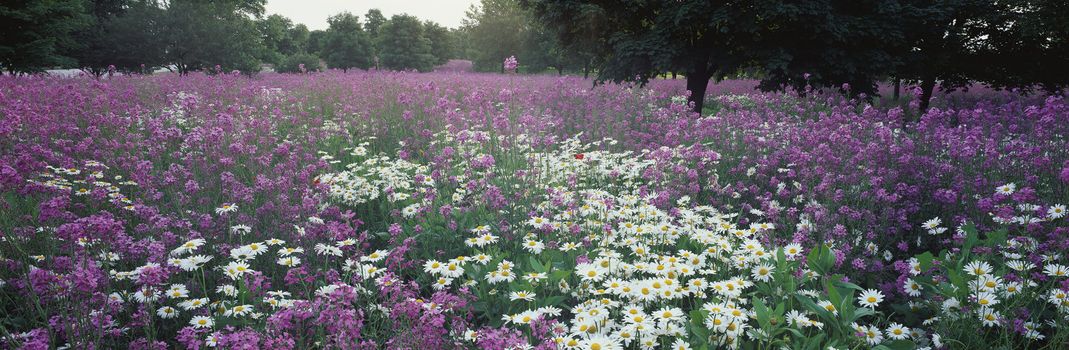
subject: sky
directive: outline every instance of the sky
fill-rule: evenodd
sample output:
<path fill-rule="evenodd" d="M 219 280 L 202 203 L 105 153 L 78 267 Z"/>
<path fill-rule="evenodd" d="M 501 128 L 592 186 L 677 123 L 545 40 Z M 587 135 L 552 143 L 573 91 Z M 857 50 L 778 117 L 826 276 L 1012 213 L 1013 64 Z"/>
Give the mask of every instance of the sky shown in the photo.
<path fill-rule="evenodd" d="M 304 23 L 310 30 L 327 29 L 327 17 L 344 11 L 348 11 L 361 17 L 370 9 L 379 8 L 387 19 L 396 14 L 407 13 L 423 20 L 432 20 L 446 27 L 459 27 L 467 9 L 479 0 L 305 0 L 268 0 L 266 6 L 267 14 L 279 14 L 289 18 L 295 23 Z"/>

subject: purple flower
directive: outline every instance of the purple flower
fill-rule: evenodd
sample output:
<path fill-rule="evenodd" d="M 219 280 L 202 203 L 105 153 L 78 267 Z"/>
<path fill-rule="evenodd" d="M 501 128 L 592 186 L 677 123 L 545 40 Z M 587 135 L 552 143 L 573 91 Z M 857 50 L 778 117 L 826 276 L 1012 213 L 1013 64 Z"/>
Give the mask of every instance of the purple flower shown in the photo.
<path fill-rule="evenodd" d="M 511 56 L 505 59 L 503 64 L 504 70 L 511 72 L 515 72 L 518 66 L 518 62 L 515 56 Z"/>

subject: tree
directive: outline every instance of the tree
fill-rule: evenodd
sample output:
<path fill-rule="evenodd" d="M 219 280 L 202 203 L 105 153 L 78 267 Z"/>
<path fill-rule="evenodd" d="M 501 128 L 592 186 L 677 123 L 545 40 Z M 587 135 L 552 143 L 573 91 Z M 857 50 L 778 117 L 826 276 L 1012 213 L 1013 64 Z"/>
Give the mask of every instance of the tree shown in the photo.
<path fill-rule="evenodd" d="M 96 56 L 79 56 L 79 67 L 90 70 L 97 69 L 103 69 L 112 65 L 121 71 L 129 72 L 149 73 L 155 69 L 166 65 L 166 41 L 160 39 L 166 37 L 165 26 L 166 21 L 164 11 L 151 1 L 130 1 L 122 13 L 112 18 L 104 23 L 98 49 L 101 53 Z"/>
<path fill-rule="evenodd" d="M 1036 83 L 1049 92 L 1061 92 L 1069 81 L 1069 6 L 1059 0 L 957 0 L 767 1 L 701 0 L 621 2 L 565 0 L 522 0 L 522 4 L 533 11 L 540 22 L 555 31 L 562 48 L 589 52 L 598 69 L 598 81 L 646 81 L 663 73 L 683 72 L 696 110 L 701 111 L 707 80 L 752 73 L 761 79 L 759 88 L 766 91 L 790 88 L 804 92 L 809 87 L 838 89 L 853 94 L 876 95 L 876 82 L 890 76 L 899 81 L 918 83 L 921 87 L 920 108 L 925 109 L 936 85 L 947 91 L 980 82 L 996 87 L 1032 88 Z M 1021 64 L 1021 57 L 1028 57 L 1029 63 Z"/>
<path fill-rule="evenodd" d="M 263 15 L 264 0 L 223 0 L 210 2 L 197 0 L 171 0 L 166 8 L 165 21 L 165 40 L 167 44 L 167 59 L 181 75 L 198 70 L 208 70 L 217 66 L 224 71 L 238 70 L 248 74 L 254 74 L 260 70 L 260 62 L 257 56 L 263 52 L 261 37 L 253 19 Z"/>
<path fill-rule="evenodd" d="M 875 81 L 898 64 L 887 43 L 901 40 L 903 34 L 893 25 L 898 9 L 893 2 L 876 0 L 852 2 L 824 0 L 802 1 L 715 1 L 697 0 L 629 2 L 590 2 L 570 0 L 523 0 L 524 5 L 533 10 L 538 19 L 554 30 L 566 48 L 589 47 L 586 51 L 597 53 L 598 81 L 638 81 L 642 83 L 664 73 L 683 72 L 695 111 L 700 112 L 704 104 L 704 95 L 710 78 L 723 79 L 744 70 L 757 69 L 764 75 L 760 87 L 765 90 L 777 90 L 789 87 L 801 90 L 807 85 L 832 86 L 839 87 L 848 82 L 852 91 L 872 94 L 875 90 Z"/>
<path fill-rule="evenodd" d="M 308 37 L 306 45 L 306 52 L 312 53 L 321 54 L 323 50 L 324 45 L 326 36 L 326 30 L 313 30 L 308 33 Z"/>
<path fill-rule="evenodd" d="M 387 22 L 387 18 L 382 13 L 379 9 L 374 8 L 369 10 L 364 17 L 365 23 L 364 28 L 368 35 L 371 44 L 370 51 L 373 58 L 373 63 L 377 68 L 379 60 L 378 57 L 379 49 L 378 45 L 380 33 L 380 28 Z"/>
<path fill-rule="evenodd" d="M 937 82 L 941 89 L 948 91 L 970 85 L 974 77 L 980 68 L 976 65 L 984 54 L 979 46 L 975 45 L 983 32 L 982 17 L 988 16 L 986 12 L 995 11 L 994 2 L 986 0 L 947 0 L 935 2 L 919 0 L 904 2 L 902 11 L 898 20 L 904 32 L 905 40 L 900 41 L 893 50 L 902 60 L 901 65 L 891 71 L 897 83 L 901 81 L 920 84 L 921 92 L 919 99 L 919 108 L 921 112 L 927 110 Z"/>
<path fill-rule="evenodd" d="M 715 75 L 733 69 L 734 59 L 729 59 L 733 49 L 726 44 L 728 37 L 720 34 L 726 13 L 719 7 L 707 1 L 594 2 L 541 0 L 525 0 L 524 5 L 533 10 L 539 20 L 552 28 L 556 28 L 563 45 L 573 47 L 578 43 L 597 46 L 590 51 L 607 52 L 605 59 L 600 61 L 598 81 L 637 81 L 644 83 L 662 73 L 673 71 L 686 72 L 687 88 L 691 93 L 690 100 L 697 112 L 702 110 L 707 83 Z M 592 29 L 599 31 L 593 34 L 606 39 L 597 41 L 586 40 Z"/>
<path fill-rule="evenodd" d="M 982 39 L 975 44 L 982 53 L 978 62 L 974 65 L 976 78 L 998 88 L 1017 88 L 1028 90 L 1038 87 L 1050 94 L 1062 94 L 1069 83 L 1069 12 L 1069 4 L 1061 0 L 1012 0 L 994 2 L 995 11 L 980 12 L 981 24 L 986 24 L 977 36 Z"/>
<path fill-rule="evenodd" d="M 448 29 L 432 21 L 424 21 L 424 36 L 430 41 L 431 49 L 431 53 L 435 59 L 434 65 L 440 65 L 446 63 L 449 59 L 454 58 L 454 45 Z"/>
<path fill-rule="evenodd" d="M 450 28 L 449 31 L 450 40 L 452 44 L 455 58 L 461 59 L 472 60 L 474 56 L 474 49 L 471 43 L 470 28 L 462 26 L 457 28 Z"/>
<path fill-rule="evenodd" d="M 471 6 L 467 12 L 464 21 L 464 26 L 469 34 L 472 48 L 472 59 L 476 70 L 485 71 L 504 71 L 502 63 L 505 58 L 515 55 L 521 62 L 526 60 L 525 55 L 521 54 L 528 24 L 530 20 L 527 14 L 517 0 L 482 0 L 479 7 Z"/>
<path fill-rule="evenodd" d="M 562 71 L 565 67 L 574 66 L 583 72 L 584 78 L 588 78 L 594 66 L 599 63 L 602 58 L 609 57 L 608 46 L 605 42 L 604 34 L 607 33 L 607 21 L 601 12 L 589 7 L 585 9 L 592 11 L 577 14 L 578 22 L 574 22 L 567 28 L 555 28 L 546 23 L 540 21 L 536 14 L 531 14 L 534 21 L 532 35 L 528 35 L 529 41 L 537 42 L 537 47 L 542 48 L 540 52 L 549 52 L 546 57 L 548 61 L 547 66 L 559 65 L 558 72 Z M 567 34 L 567 40 L 562 40 L 562 36 Z M 564 29 L 570 32 L 563 33 Z"/>
<path fill-rule="evenodd" d="M 896 79 L 919 85 L 921 92 L 918 103 L 920 112 L 927 110 L 936 87 L 945 92 L 965 88 L 975 83 L 983 83 L 996 88 L 1018 88 L 1028 92 L 1038 85 L 1049 93 L 1060 93 L 1069 82 L 1069 26 L 1064 25 L 1069 18 L 1069 8 L 1063 1 L 1033 0 L 1001 1 L 979 0 L 956 0 L 930 1 L 903 1 L 901 15 L 894 20 L 902 27 L 906 38 L 893 49 L 904 62 L 891 73 Z M 1020 60 L 1027 56 L 1027 64 Z"/>
<path fill-rule="evenodd" d="M 305 53 L 310 53 L 309 46 L 310 32 L 306 25 L 302 24 L 297 24 L 290 29 L 288 35 L 290 40 L 282 45 L 279 49 L 282 52 L 286 54 L 292 54 L 304 52 Z"/>
<path fill-rule="evenodd" d="M 553 30 L 540 23 L 535 22 L 530 24 L 523 38 L 523 45 L 520 53 L 529 72 L 540 72 L 550 68 L 556 70 L 559 75 L 563 75 L 566 70 L 578 69 L 583 68 L 587 58 L 583 49 L 571 49 L 564 47 Z"/>
<path fill-rule="evenodd" d="M 376 38 L 379 34 L 379 30 L 387 21 L 387 20 L 379 9 L 370 9 L 365 15 L 365 28 L 372 38 Z"/>
<path fill-rule="evenodd" d="M 263 43 L 263 51 L 260 58 L 265 61 L 276 65 L 280 64 L 284 57 L 295 53 L 290 31 L 293 27 L 293 23 L 287 18 L 278 14 L 274 14 L 257 21 L 257 27 Z"/>
<path fill-rule="evenodd" d="M 337 68 L 346 71 L 351 68 L 368 69 L 372 66 L 371 45 L 369 37 L 363 30 L 358 17 L 348 12 L 344 12 L 328 18 L 329 27 L 324 35 L 323 40 L 322 56 L 330 68 Z"/>
<path fill-rule="evenodd" d="M 73 59 L 76 66 L 96 76 L 100 76 L 106 72 L 114 53 L 111 49 L 110 38 L 107 28 L 111 20 L 124 13 L 126 4 L 124 0 L 94 0 L 85 2 L 87 11 L 88 25 L 73 34 L 73 45 L 67 48 L 63 54 Z"/>
<path fill-rule="evenodd" d="M 89 2 L 88 14 L 92 24 L 74 34 L 75 45 L 67 48 L 65 55 L 75 60 L 74 66 L 98 77 L 108 72 L 113 67 L 119 71 L 130 72 L 147 72 L 164 65 L 165 43 L 159 38 L 163 36 L 162 11 L 154 1 L 142 0 L 95 0 Z"/>
<path fill-rule="evenodd" d="M 265 51 L 263 57 L 265 61 L 277 64 L 284 58 L 301 53 L 309 53 L 308 46 L 310 32 L 304 24 L 298 24 L 294 25 L 288 18 L 275 14 L 258 21 L 259 29 L 264 46 Z"/>
<path fill-rule="evenodd" d="M 731 69 L 758 69 L 764 76 L 758 88 L 768 91 L 790 88 L 804 92 L 807 86 L 828 87 L 852 94 L 865 94 L 871 97 L 877 94 L 877 82 L 902 64 L 902 57 L 893 49 L 905 41 L 905 26 L 900 22 L 905 14 L 899 1 L 874 0 L 850 2 L 817 0 L 790 3 L 778 2 L 764 2 L 751 6 L 726 5 L 714 11 L 728 14 L 732 20 L 718 23 L 741 29 L 728 34 L 722 42 L 740 49 L 729 56 L 717 59 L 740 64 L 728 64 Z M 756 26 L 738 26 L 756 22 Z"/>
<path fill-rule="evenodd" d="M 431 41 L 424 34 L 423 25 L 416 17 L 408 15 L 395 15 L 380 28 L 379 41 L 378 45 L 380 49 L 379 55 L 380 63 L 385 68 L 397 70 L 415 69 L 421 71 L 430 71 L 435 63 L 435 57 L 432 53 Z"/>
<path fill-rule="evenodd" d="M 62 54 L 68 49 L 76 46 L 73 33 L 90 25 L 92 20 L 87 14 L 84 1 L 80 0 L 60 0 L 46 1 L 24 0 L 6 0 L 0 4 L 0 69 L 12 74 L 40 72 L 49 67 L 73 65 L 76 61 Z"/>

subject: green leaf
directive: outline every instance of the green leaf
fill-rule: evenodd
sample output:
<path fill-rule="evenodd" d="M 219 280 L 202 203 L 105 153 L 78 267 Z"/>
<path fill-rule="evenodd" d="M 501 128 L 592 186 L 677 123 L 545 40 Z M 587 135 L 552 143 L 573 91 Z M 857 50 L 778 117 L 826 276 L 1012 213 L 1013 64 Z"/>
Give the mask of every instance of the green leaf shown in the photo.
<path fill-rule="evenodd" d="M 967 234 L 962 249 L 963 259 L 970 254 L 972 249 L 979 241 L 977 230 L 974 224 L 970 223 L 963 226 L 963 231 Z"/>
<path fill-rule="evenodd" d="M 873 309 L 862 307 L 863 308 L 858 308 L 854 310 L 854 314 L 853 319 L 849 321 L 851 322 L 856 321 L 856 320 L 861 318 L 861 317 L 873 315 L 876 313 Z"/>
<path fill-rule="evenodd" d="M 826 283 L 825 288 L 828 294 L 831 303 L 838 309 L 842 309 L 841 306 L 843 304 L 844 300 L 840 292 L 838 287 L 837 287 L 832 283 Z"/>
<path fill-rule="evenodd" d="M 769 321 L 770 317 L 768 307 L 759 299 L 754 299 L 753 301 L 755 314 L 760 326 L 764 329 L 770 328 L 771 325 Z"/>
<path fill-rule="evenodd" d="M 807 308 L 811 311 L 817 314 L 827 323 L 833 323 L 838 321 L 832 313 L 822 307 L 818 305 L 810 298 L 806 296 L 800 294 L 796 294 L 795 297 Z"/>
<path fill-rule="evenodd" d="M 814 350 L 820 350 L 824 339 L 825 335 L 824 333 L 819 333 L 814 336 L 808 339 L 806 343 L 805 349 Z"/>
<path fill-rule="evenodd" d="M 985 242 L 985 246 L 992 247 L 997 247 L 1002 245 L 1006 242 L 1008 233 L 1006 228 L 1001 228 L 995 231 L 987 233 L 987 238 Z"/>
<path fill-rule="evenodd" d="M 544 306 L 554 306 L 558 305 L 567 298 L 563 297 L 565 296 L 550 296 L 552 297 L 545 298 L 543 307 Z"/>
<path fill-rule="evenodd" d="M 544 265 L 539 262 L 534 256 L 528 256 L 529 262 L 533 270 L 537 271 L 535 272 L 543 273 L 547 272 L 547 270 Z"/>
<path fill-rule="evenodd" d="M 704 310 L 699 309 L 697 310 L 693 310 L 689 313 L 690 319 L 690 328 L 693 333 L 701 338 L 703 341 L 708 339 L 708 331 L 704 325 L 704 321 L 708 314 L 708 312 Z"/>
<path fill-rule="evenodd" d="M 947 276 L 953 286 L 957 287 L 957 291 L 966 291 L 970 289 L 967 287 L 967 283 L 962 273 L 959 269 L 947 270 Z"/>
<path fill-rule="evenodd" d="M 932 267 L 932 263 L 935 258 L 931 252 L 925 252 L 925 253 L 915 256 L 920 265 L 921 271 L 926 271 Z"/>
<path fill-rule="evenodd" d="M 829 248 L 822 244 L 820 244 L 813 248 L 807 256 L 807 262 L 809 267 L 822 275 L 826 274 L 834 263 L 834 257 Z"/>

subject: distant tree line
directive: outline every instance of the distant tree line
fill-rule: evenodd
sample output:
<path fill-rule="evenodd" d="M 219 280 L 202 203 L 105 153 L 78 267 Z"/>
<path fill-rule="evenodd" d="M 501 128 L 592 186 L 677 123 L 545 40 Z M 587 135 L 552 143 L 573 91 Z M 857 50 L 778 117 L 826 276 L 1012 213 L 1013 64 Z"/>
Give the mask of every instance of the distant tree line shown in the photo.
<path fill-rule="evenodd" d="M 839 89 L 845 93 L 875 96 L 878 82 L 894 82 L 896 98 L 903 83 L 921 87 L 920 110 L 926 109 L 935 87 L 951 91 L 977 82 L 997 88 L 1015 88 L 1061 94 L 1069 83 L 1069 2 L 1062 0 L 780 0 L 759 1 L 715 0 L 590 1 L 582 0 L 483 0 L 481 9 L 470 11 L 465 28 L 475 49 L 469 51 L 479 69 L 490 69 L 513 53 L 533 71 L 547 66 L 562 70 L 596 70 L 598 81 L 645 81 L 666 74 L 684 74 L 697 110 L 702 108 L 707 81 L 743 76 L 759 78 L 761 90 L 793 89 L 804 92 L 807 87 Z M 506 41 L 495 47 L 488 44 L 496 36 Z"/>
<path fill-rule="evenodd" d="M 164 67 L 182 74 L 199 71 L 211 73 L 237 71 L 252 74 L 260 71 L 262 64 L 271 64 L 280 72 L 320 71 L 323 61 L 327 67 L 347 70 L 373 68 L 428 71 L 456 56 L 456 37 L 449 29 L 430 21 L 423 21 L 408 15 L 396 15 L 386 19 L 378 9 L 369 10 L 362 23 L 358 16 L 346 12 L 331 16 L 327 30 L 312 30 L 281 15 L 265 15 L 265 0 L 11 0 L 0 3 L 0 69 L 10 74 L 31 74 L 54 68 L 77 68 L 98 76 L 112 72 L 145 73 Z"/>
<path fill-rule="evenodd" d="M 892 82 L 896 98 L 902 85 L 920 86 L 920 109 L 925 110 L 935 89 L 954 90 L 979 82 L 996 88 L 1015 88 L 1061 94 L 1069 83 L 1069 1 L 1060 0 L 661 0 L 639 1 L 573 0 L 485 0 L 469 9 L 461 27 L 452 29 L 407 15 L 385 16 L 375 8 L 362 17 L 346 12 L 329 17 L 327 30 L 311 30 L 280 15 L 264 16 L 264 0 L 6 0 L 0 4 L 0 69 L 10 73 L 35 73 L 51 67 L 77 67 L 97 75 L 112 71 L 145 72 L 164 67 L 180 72 L 257 71 L 264 62 L 283 72 L 314 71 L 326 67 L 346 70 L 371 68 L 428 71 L 454 57 L 472 60 L 477 71 L 504 72 L 503 59 L 516 55 L 522 72 L 593 75 L 597 82 L 645 81 L 661 76 L 683 74 L 696 109 L 701 110 L 708 81 L 742 77 L 759 79 L 762 90 L 825 88 L 855 95 L 876 96 L 878 82 Z"/>
<path fill-rule="evenodd" d="M 1069 82 L 1069 3 L 1064 0 L 843 0 L 763 1 L 707 0 L 630 1 L 518 0 L 544 28 L 552 29 L 560 47 L 590 53 L 601 81 L 647 80 L 665 73 L 684 73 L 697 110 L 701 109 L 708 80 L 744 75 L 760 78 L 760 90 L 804 90 L 808 87 L 839 89 L 846 93 L 876 95 L 878 81 L 894 81 L 897 93 L 902 82 L 921 87 L 920 110 L 926 110 L 935 86 L 945 90 L 960 89 L 976 81 L 995 88 L 1039 89 L 1049 93 L 1063 93 Z"/>

